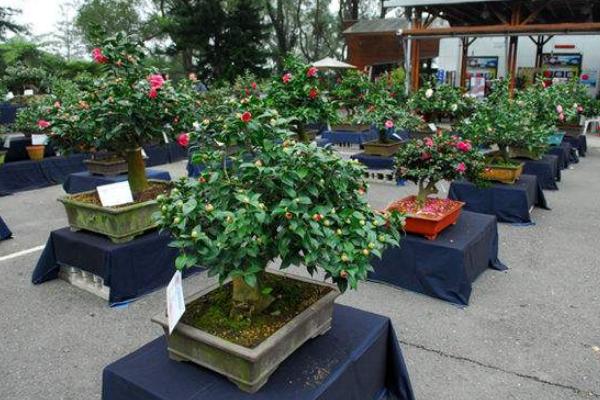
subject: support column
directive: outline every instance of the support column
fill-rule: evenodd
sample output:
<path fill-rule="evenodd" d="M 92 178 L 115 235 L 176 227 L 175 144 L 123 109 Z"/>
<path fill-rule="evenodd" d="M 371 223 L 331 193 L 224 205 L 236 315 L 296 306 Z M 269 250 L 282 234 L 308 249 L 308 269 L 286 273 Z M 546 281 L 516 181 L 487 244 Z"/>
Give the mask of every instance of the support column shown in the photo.
<path fill-rule="evenodd" d="M 411 87 L 412 91 L 417 91 L 420 86 L 420 71 L 421 67 L 420 58 L 420 40 L 412 38 L 411 41 L 410 51 L 411 51 L 410 57 L 411 61 Z M 421 9 L 417 7 L 414 9 L 414 13 L 412 19 L 412 29 L 421 29 L 423 26 L 422 22 Z"/>
<path fill-rule="evenodd" d="M 513 95 L 516 84 L 517 61 L 518 43 L 518 36 L 511 36 L 509 39 L 508 64 L 508 68 L 507 73 L 510 80 L 510 91 L 511 95 Z"/>
<path fill-rule="evenodd" d="M 476 38 L 471 38 L 465 37 L 461 39 L 462 44 L 461 51 L 460 76 L 459 87 L 466 91 L 467 85 L 466 79 L 468 51 L 471 44 L 473 44 Z"/>

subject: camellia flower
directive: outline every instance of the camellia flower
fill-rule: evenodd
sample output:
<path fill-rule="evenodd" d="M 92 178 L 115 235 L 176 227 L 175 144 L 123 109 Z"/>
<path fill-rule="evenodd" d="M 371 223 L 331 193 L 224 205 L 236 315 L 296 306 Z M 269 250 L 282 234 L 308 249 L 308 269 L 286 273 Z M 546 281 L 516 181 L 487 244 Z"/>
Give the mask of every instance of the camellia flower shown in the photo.
<path fill-rule="evenodd" d="M 462 142 L 458 142 L 456 147 L 461 151 L 464 152 L 468 152 L 472 149 L 472 145 L 469 142 L 465 141 L 460 141 Z"/>
<path fill-rule="evenodd" d="M 147 77 L 147 79 L 152 89 L 159 89 L 164 85 L 165 81 L 161 74 L 153 74 Z"/>
<path fill-rule="evenodd" d="M 314 67 L 310 67 L 307 72 L 307 77 L 309 77 L 311 78 L 316 76 L 318 72 L 318 70 L 317 68 L 313 66 Z"/>
<path fill-rule="evenodd" d="M 252 89 L 255 90 L 256 90 L 258 86 L 256 82 L 252 82 L 251 85 Z"/>
<path fill-rule="evenodd" d="M 47 121 L 42 119 L 43 120 L 39 120 L 37 124 L 40 129 L 44 129 L 50 126 L 50 122 Z"/>
<path fill-rule="evenodd" d="M 458 164 L 455 169 L 456 169 L 456 171 L 462 174 L 463 173 L 466 171 L 466 165 L 462 162 Z"/>
<path fill-rule="evenodd" d="M 182 133 L 177 137 L 177 141 L 179 145 L 183 147 L 187 147 L 189 144 L 190 139 L 189 138 L 189 134 L 187 133 Z"/>
<path fill-rule="evenodd" d="M 391 120 L 387 120 L 385 123 L 385 127 L 388 129 L 390 129 L 394 127 L 394 122 Z"/>
<path fill-rule="evenodd" d="M 452 104 L 451 109 L 452 112 L 456 112 L 458 109 L 458 104 Z"/>
<path fill-rule="evenodd" d="M 579 113 L 583 113 L 584 109 L 582 106 L 578 106 L 577 108 L 577 112 Z"/>
<path fill-rule="evenodd" d="M 156 88 L 151 88 L 148 94 L 148 96 L 150 99 L 154 99 L 158 96 L 158 92 Z"/>
<path fill-rule="evenodd" d="M 99 48 L 94 48 L 92 51 L 92 56 L 93 60 L 97 63 L 103 64 L 108 62 L 108 58 L 104 55 L 102 54 L 102 50 Z"/>
<path fill-rule="evenodd" d="M 563 114 L 563 109 L 562 105 L 558 105 L 556 108 L 557 113 L 561 114 L 562 112 Z"/>
<path fill-rule="evenodd" d="M 558 119 L 559 117 L 559 119 L 561 122 L 565 120 L 565 115 L 562 113 L 560 113 Z"/>
<path fill-rule="evenodd" d="M 426 152 L 423 152 L 421 155 L 421 160 L 426 161 L 430 159 L 431 159 L 431 154 Z"/>
<path fill-rule="evenodd" d="M 246 123 L 250 122 L 252 118 L 252 114 L 249 112 L 247 111 L 243 113 L 240 118 L 244 123 Z"/>
<path fill-rule="evenodd" d="M 432 97 L 434 93 L 433 89 L 427 89 L 425 93 L 426 98 L 430 98 Z"/>
<path fill-rule="evenodd" d="M 282 82 L 286 84 L 290 82 L 292 78 L 292 74 L 288 72 L 282 76 Z"/>
<path fill-rule="evenodd" d="M 434 143 L 432 139 L 433 138 L 427 137 L 424 140 L 424 144 L 428 147 L 433 147 Z"/>
<path fill-rule="evenodd" d="M 59 101 L 55 101 L 54 103 L 54 107 L 57 108 L 61 108 L 61 103 Z"/>
<path fill-rule="evenodd" d="M 309 94 L 309 98 L 311 99 L 315 99 L 318 95 L 319 93 L 317 89 L 315 88 L 311 88 Z"/>

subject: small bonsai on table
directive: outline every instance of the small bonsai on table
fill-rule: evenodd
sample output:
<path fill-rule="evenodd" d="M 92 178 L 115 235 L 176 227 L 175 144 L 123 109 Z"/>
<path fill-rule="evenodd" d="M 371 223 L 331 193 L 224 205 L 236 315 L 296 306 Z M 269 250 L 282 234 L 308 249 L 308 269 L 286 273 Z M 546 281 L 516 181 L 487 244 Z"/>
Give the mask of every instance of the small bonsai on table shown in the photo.
<path fill-rule="evenodd" d="M 430 239 L 435 239 L 440 232 L 448 226 L 455 223 L 460 214 L 463 203 L 446 199 L 432 198 L 428 196 L 438 193 L 437 184 L 441 181 L 452 181 L 458 179 L 468 179 L 476 183 L 480 183 L 480 176 L 484 168 L 484 155 L 474 148 L 470 141 L 445 134 L 438 134 L 421 140 L 411 141 L 401 148 L 396 155 L 397 174 L 399 178 L 411 181 L 418 185 L 418 192 L 416 196 L 412 196 L 396 201 L 389 206 L 387 210 L 395 210 L 407 214 L 405 230 L 410 233 L 421 234 Z"/>
<path fill-rule="evenodd" d="M 429 81 L 421 88 L 410 96 L 408 103 L 410 109 L 423 117 L 426 122 L 442 122 L 446 120 L 452 121 L 464 115 L 468 109 L 467 99 L 463 96 L 460 88 L 456 88 L 446 84 L 437 85 L 433 82 Z"/>
<path fill-rule="evenodd" d="M 311 275 L 319 270 L 342 291 L 357 287 L 358 281 L 367 277 L 372 256 L 381 256 L 385 246 L 398 244 L 402 218 L 395 213 L 381 214 L 370 209 L 365 198 L 366 184 L 362 178 L 363 170 L 357 163 L 343 160 L 331 151 L 291 140 L 288 119 L 264 107 L 260 99 L 250 97 L 230 105 L 233 110 L 220 119 L 207 121 L 191 137 L 192 142 L 201 141 L 195 159 L 206 167 L 197 180 L 179 180 L 168 196 L 160 197 L 160 224 L 176 239 L 171 245 L 181 250 L 175 266 L 180 269 L 201 265 L 207 268 L 209 276 L 217 276 L 222 288 L 191 296 L 183 321 L 168 338 L 170 355 L 175 358 L 189 360 L 224 374 L 244 390 L 253 392 L 259 389 L 282 360 L 311 337 L 326 331 L 330 326 L 333 300 L 339 292 L 333 287 L 320 282 L 265 271 L 268 265 L 280 263 L 280 269 L 304 265 Z M 154 320 L 166 327 L 164 317 L 159 314 Z"/>

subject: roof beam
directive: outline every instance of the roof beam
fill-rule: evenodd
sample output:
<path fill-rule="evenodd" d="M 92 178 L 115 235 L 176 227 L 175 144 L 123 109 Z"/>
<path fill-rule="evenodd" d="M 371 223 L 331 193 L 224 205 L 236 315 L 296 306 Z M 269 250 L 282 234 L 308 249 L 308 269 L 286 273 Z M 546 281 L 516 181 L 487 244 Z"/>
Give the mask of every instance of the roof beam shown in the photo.
<path fill-rule="evenodd" d="M 570 23 L 548 24 L 516 25 L 488 25 L 422 29 L 409 29 L 401 31 L 400 35 L 417 39 L 422 38 L 434 38 L 464 36 L 523 36 L 547 34 L 575 34 L 579 33 L 596 34 L 600 34 L 600 22 L 596 23 Z"/>
<path fill-rule="evenodd" d="M 534 20 L 539 14 L 542 10 L 543 10 L 553 2 L 553 0 L 546 0 L 548 1 L 543 1 L 520 23 L 524 25 L 525 25 Z"/>

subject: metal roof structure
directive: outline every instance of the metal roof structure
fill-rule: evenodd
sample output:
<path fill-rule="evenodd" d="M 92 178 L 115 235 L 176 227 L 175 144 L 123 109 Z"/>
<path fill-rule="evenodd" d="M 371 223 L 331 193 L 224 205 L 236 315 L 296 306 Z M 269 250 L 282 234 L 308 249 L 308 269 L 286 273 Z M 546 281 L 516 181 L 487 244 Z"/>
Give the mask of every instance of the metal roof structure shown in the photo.
<path fill-rule="evenodd" d="M 391 18 L 387 19 L 360 20 L 358 21 L 347 29 L 342 32 L 347 35 L 358 34 L 387 33 L 395 34 L 400 30 L 409 28 L 409 21 L 403 18 Z"/>

